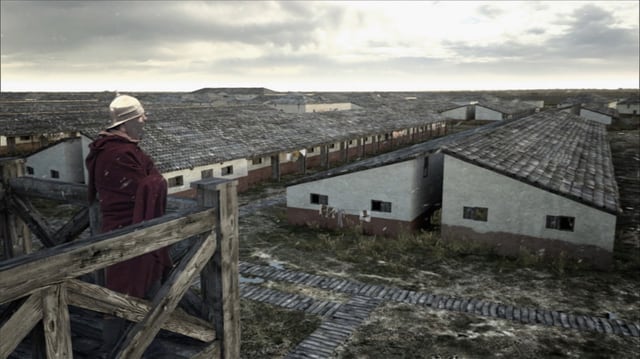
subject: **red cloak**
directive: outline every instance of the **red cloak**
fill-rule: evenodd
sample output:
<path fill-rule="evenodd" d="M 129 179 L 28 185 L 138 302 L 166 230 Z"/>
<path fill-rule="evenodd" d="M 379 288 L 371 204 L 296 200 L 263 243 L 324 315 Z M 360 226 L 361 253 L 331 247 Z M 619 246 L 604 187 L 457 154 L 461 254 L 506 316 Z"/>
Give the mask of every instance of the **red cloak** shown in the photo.
<path fill-rule="evenodd" d="M 165 213 L 167 194 L 167 183 L 155 166 L 151 158 L 140 149 L 135 141 L 122 136 L 109 134 L 98 138 L 89 146 L 90 152 L 86 159 L 89 177 L 88 190 L 89 202 L 93 203 L 98 193 L 102 215 L 102 233 L 161 216 Z M 119 292 L 141 298 L 145 297 L 152 284 L 162 279 L 169 271 L 172 265 L 168 248 L 166 247 L 111 266 L 106 269 L 106 287 Z"/>

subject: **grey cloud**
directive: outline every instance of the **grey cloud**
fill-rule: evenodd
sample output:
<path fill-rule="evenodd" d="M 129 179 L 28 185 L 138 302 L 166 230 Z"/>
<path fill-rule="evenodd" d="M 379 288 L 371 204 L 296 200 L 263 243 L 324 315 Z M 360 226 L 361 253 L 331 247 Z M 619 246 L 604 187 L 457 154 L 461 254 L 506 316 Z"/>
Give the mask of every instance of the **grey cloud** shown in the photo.
<path fill-rule="evenodd" d="M 638 28 L 630 29 L 615 27 L 613 15 L 593 5 L 587 5 L 575 12 L 573 19 L 563 21 L 569 25 L 567 30 L 562 34 L 550 38 L 543 44 L 532 44 L 522 43 L 515 40 L 484 46 L 480 46 L 464 42 L 445 42 L 444 46 L 452 50 L 460 57 L 471 58 L 477 57 L 494 59 L 500 61 L 506 58 L 521 59 L 546 59 L 554 61 L 570 62 L 581 59 L 602 58 L 618 62 L 633 60 L 637 61 L 639 48 L 638 41 Z M 543 29 L 530 29 L 538 34 Z"/>
<path fill-rule="evenodd" d="M 483 16 L 487 18 L 492 19 L 497 17 L 501 15 L 503 12 L 502 10 L 496 7 L 489 5 L 483 5 L 478 8 L 478 12 Z"/>
<path fill-rule="evenodd" d="M 248 44 L 271 44 L 296 48 L 314 42 L 314 29 L 328 22 L 334 26 L 343 18 L 336 7 L 327 7 L 319 11 L 313 11 L 300 3 L 286 2 L 279 4 L 283 9 L 283 16 L 263 24 L 236 24 L 226 19 L 202 19 L 186 15 L 181 3 L 153 2 L 12 2 L 2 1 L 2 54 L 23 53 L 62 53 L 82 48 L 89 44 L 132 49 L 126 54 L 134 56 L 135 52 L 155 45 L 188 40 L 193 41 L 237 42 Z M 264 2 L 251 2 L 250 11 L 260 13 Z M 207 6 L 237 6 L 238 2 L 222 3 L 203 3 Z"/>

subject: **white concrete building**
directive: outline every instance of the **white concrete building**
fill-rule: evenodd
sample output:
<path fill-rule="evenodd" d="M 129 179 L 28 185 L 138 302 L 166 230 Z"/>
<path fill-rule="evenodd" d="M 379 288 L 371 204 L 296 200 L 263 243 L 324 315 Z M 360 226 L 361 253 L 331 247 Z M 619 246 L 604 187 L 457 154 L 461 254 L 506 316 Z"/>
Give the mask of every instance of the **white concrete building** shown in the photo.
<path fill-rule="evenodd" d="M 616 216 L 619 210 L 619 201 L 605 125 L 563 112 L 548 112 L 540 113 L 508 123 L 480 136 L 475 135 L 444 147 L 443 195 L 441 225 L 443 239 L 482 242 L 507 255 L 516 255 L 523 250 L 550 256 L 564 256 L 585 259 L 598 266 L 606 267 L 611 263 L 615 234 Z"/>
<path fill-rule="evenodd" d="M 410 146 L 353 163 L 304 178 L 287 187 L 287 218 L 290 224 L 316 226 L 333 229 L 359 226 L 367 234 L 395 236 L 428 226 L 431 214 L 441 206 L 442 192 L 443 155 L 437 151 L 446 143 L 477 133 L 481 133 L 502 123 L 496 123 Z"/>
<path fill-rule="evenodd" d="M 628 115 L 640 115 L 640 99 L 636 98 L 637 99 L 627 99 L 620 101 L 616 104 L 616 108 L 619 114 L 627 116 Z"/>
<path fill-rule="evenodd" d="M 84 166 L 84 161 L 81 148 L 82 142 L 82 138 L 77 137 L 73 138 L 69 138 L 40 149 L 26 157 L 25 166 L 26 175 L 43 179 L 51 179 L 66 182 L 81 183 L 85 183 Z"/>

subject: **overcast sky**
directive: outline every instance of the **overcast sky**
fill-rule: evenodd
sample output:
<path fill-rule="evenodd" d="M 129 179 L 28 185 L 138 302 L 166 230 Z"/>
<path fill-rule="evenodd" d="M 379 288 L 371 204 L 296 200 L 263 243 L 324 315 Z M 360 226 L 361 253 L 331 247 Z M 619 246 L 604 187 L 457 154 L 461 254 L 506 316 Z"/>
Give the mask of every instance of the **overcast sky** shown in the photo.
<path fill-rule="evenodd" d="M 470 90 L 551 88 L 639 88 L 639 1 L 568 2 L 554 1 L 492 1 L 333 2 L 325 1 L 227 1 L 137 1 L 126 2 L 94 1 L 21 1 L 1 0 L 1 91 L 191 91 L 205 87 L 264 87 L 278 91 L 361 91 Z"/>

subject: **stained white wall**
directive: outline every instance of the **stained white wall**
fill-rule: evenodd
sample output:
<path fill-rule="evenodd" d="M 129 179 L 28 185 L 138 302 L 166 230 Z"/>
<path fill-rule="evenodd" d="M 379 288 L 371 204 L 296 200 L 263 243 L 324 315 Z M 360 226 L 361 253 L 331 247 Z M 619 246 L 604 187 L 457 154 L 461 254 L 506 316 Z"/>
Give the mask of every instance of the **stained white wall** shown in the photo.
<path fill-rule="evenodd" d="M 190 183 L 196 181 L 201 180 L 202 176 L 201 171 L 209 169 L 213 169 L 213 177 L 221 178 L 234 179 L 247 176 L 248 172 L 247 159 L 238 159 L 210 165 L 194 167 L 193 169 L 187 169 L 163 173 L 164 178 L 168 180 L 173 177 L 179 176 L 183 176 L 183 185 L 170 187 L 168 189 L 168 194 L 185 191 L 191 189 Z M 228 166 L 233 166 L 233 174 L 222 176 L 221 169 Z"/>
<path fill-rule="evenodd" d="M 597 112 L 582 108 L 580 110 L 580 116 L 587 119 L 601 123 L 606 125 L 610 125 L 612 121 L 612 120 L 611 116 Z"/>
<path fill-rule="evenodd" d="M 453 119 L 456 120 L 466 120 L 468 119 L 467 112 L 467 106 L 463 106 L 465 107 L 459 107 L 445 111 L 442 112 L 441 115 L 447 118 Z"/>
<path fill-rule="evenodd" d="M 613 215 L 505 176 L 460 160 L 445 154 L 444 165 L 442 215 L 441 220 L 444 225 L 467 227 L 479 233 L 496 232 L 503 232 L 564 241 L 576 244 L 594 245 L 609 251 L 613 251 L 616 217 Z M 575 217 L 574 232 L 546 228 L 546 215 Z M 463 206 L 488 208 L 488 218 L 487 222 L 463 219 Z"/>
<path fill-rule="evenodd" d="M 486 120 L 499 121 L 503 119 L 503 115 L 501 112 L 490 109 L 479 105 L 475 105 L 475 119 L 478 120 Z"/>
<path fill-rule="evenodd" d="M 428 177 L 423 176 L 424 157 L 380 167 L 291 186 L 286 189 L 287 207 L 318 210 L 320 205 L 310 203 L 310 194 L 328 195 L 328 206 L 345 212 L 345 214 L 359 215 L 362 210 L 367 210 L 372 217 L 406 221 L 412 221 L 426 210 L 426 205 L 434 205 L 440 202 L 442 177 L 442 154 L 431 155 Z M 392 212 L 371 212 L 371 200 L 378 200 L 392 203 Z"/>
<path fill-rule="evenodd" d="M 26 158 L 25 166 L 33 168 L 34 172 L 31 176 L 43 179 L 51 179 L 65 182 L 84 183 L 84 166 L 81 147 L 82 141 L 79 137 L 73 139 L 69 139 L 37 152 L 31 155 Z M 59 172 L 59 178 L 51 178 L 51 169 Z"/>

